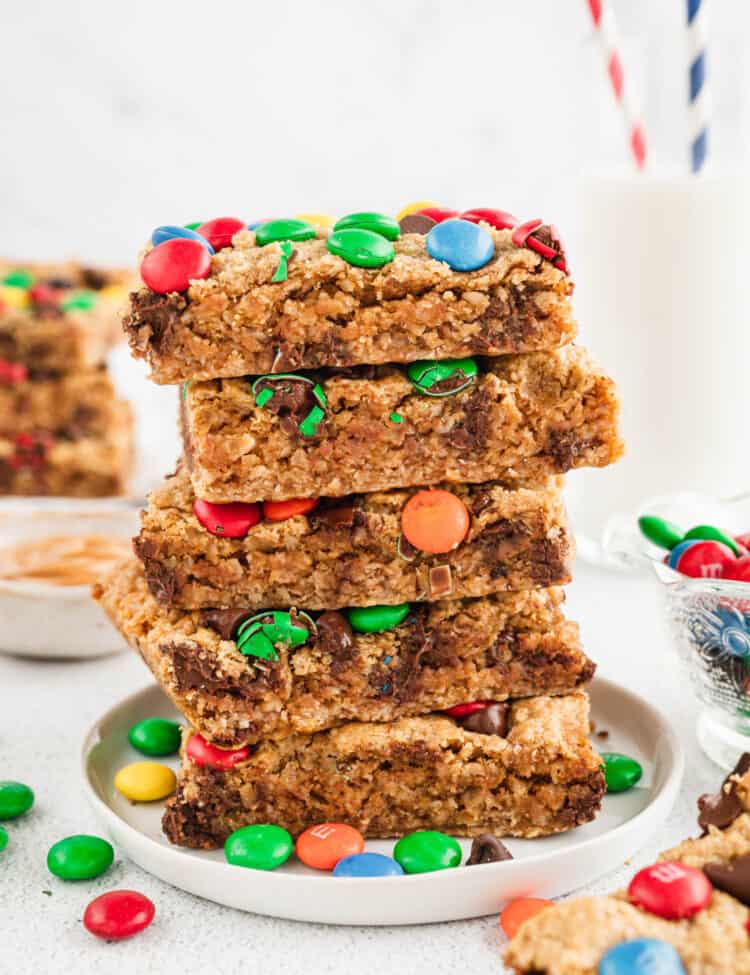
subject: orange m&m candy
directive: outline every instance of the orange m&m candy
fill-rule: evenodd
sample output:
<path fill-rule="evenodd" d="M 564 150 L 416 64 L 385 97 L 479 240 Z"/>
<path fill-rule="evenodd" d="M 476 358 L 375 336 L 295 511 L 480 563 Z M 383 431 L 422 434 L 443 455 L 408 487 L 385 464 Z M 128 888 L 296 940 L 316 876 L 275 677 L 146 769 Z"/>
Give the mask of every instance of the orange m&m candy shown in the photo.
<path fill-rule="evenodd" d="M 310 499 L 291 499 L 277 502 L 269 501 L 263 503 L 263 513 L 266 518 L 271 521 L 281 521 L 286 520 L 300 514 L 307 514 L 319 505 L 319 499 L 312 498 Z"/>
<path fill-rule="evenodd" d="M 502 929 L 508 938 L 513 938 L 524 921 L 533 917 L 553 902 L 549 900 L 538 898 L 519 898 L 508 903 L 501 912 L 499 922 Z"/>
<path fill-rule="evenodd" d="M 306 829 L 296 840 L 295 851 L 299 859 L 308 866 L 320 870 L 332 870 L 340 860 L 348 856 L 361 853 L 364 849 L 365 842 L 361 833 L 353 827 L 338 823 L 324 823 Z"/>
<path fill-rule="evenodd" d="M 419 491 L 411 497 L 403 509 L 401 521 L 403 534 L 409 543 L 417 549 L 432 554 L 446 553 L 456 548 L 464 539 L 469 529 L 470 521 L 469 513 L 463 501 L 449 491 L 439 489 Z"/>

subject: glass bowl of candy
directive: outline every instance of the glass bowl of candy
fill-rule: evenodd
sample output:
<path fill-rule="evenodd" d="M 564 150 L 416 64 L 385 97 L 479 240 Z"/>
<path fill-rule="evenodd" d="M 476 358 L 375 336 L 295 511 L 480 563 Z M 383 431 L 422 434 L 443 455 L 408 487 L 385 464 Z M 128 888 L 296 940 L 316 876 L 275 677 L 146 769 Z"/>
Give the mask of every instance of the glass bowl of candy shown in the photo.
<path fill-rule="evenodd" d="M 718 764 L 731 768 L 738 751 L 750 750 L 750 495 L 724 501 L 683 494 L 676 499 L 660 499 L 643 506 L 637 520 L 643 556 L 649 560 L 664 589 L 668 618 L 677 649 L 702 706 L 697 730 L 702 749 Z"/>

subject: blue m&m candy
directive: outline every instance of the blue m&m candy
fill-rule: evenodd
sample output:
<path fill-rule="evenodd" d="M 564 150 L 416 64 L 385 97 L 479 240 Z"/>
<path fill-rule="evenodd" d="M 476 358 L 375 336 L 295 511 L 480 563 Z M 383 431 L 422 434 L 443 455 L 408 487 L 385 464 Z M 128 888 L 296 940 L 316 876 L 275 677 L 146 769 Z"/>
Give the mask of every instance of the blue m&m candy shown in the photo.
<path fill-rule="evenodd" d="M 686 975 L 685 968 L 676 949 L 671 944 L 658 939 L 644 938 L 623 942 L 608 951 L 599 963 L 598 975 Z"/>
<path fill-rule="evenodd" d="M 390 857 L 381 854 L 369 852 L 365 852 L 345 857 L 338 862 L 333 871 L 333 876 L 342 877 L 374 877 L 404 875 L 404 870 L 397 862 Z"/>
<path fill-rule="evenodd" d="M 486 228 L 470 221 L 459 219 L 449 219 L 437 224 L 427 235 L 426 244 L 429 255 L 437 260 L 447 263 L 454 271 L 471 271 L 480 268 L 489 262 L 494 255 L 494 239 Z"/>
<path fill-rule="evenodd" d="M 698 543 L 698 540 L 689 540 L 678 543 L 671 551 L 667 563 L 669 567 L 679 572 L 678 565 L 679 561 L 682 555 L 692 547 Z"/>
<path fill-rule="evenodd" d="M 177 225 L 165 225 L 156 228 L 151 235 L 151 242 L 155 246 L 174 238 L 182 238 L 196 241 L 204 246 L 212 256 L 214 254 L 214 250 L 210 243 L 200 234 L 190 228 Z"/>

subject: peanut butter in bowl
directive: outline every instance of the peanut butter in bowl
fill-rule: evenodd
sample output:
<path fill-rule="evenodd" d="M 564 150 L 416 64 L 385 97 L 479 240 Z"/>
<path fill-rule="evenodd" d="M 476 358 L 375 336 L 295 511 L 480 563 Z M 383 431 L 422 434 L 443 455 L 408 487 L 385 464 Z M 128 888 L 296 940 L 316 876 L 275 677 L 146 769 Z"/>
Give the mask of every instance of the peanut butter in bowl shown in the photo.
<path fill-rule="evenodd" d="M 106 536 L 97 534 L 80 535 L 57 535 L 20 542 L 11 546 L 0 548 L 0 580 L 39 583 L 62 587 L 89 586 L 103 577 L 117 563 L 131 552 L 131 542 L 128 538 Z"/>

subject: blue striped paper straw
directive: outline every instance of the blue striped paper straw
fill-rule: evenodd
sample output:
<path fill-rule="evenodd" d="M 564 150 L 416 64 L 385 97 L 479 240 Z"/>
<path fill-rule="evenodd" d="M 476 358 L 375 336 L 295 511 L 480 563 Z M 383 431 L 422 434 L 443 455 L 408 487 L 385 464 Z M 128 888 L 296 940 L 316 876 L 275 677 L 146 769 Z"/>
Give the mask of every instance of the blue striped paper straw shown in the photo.
<path fill-rule="evenodd" d="M 689 54 L 689 107 L 691 168 L 694 173 L 700 172 L 705 164 L 708 153 L 708 100 L 706 80 L 706 51 L 705 10 L 708 0 L 687 0 L 687 19 Z"/>

